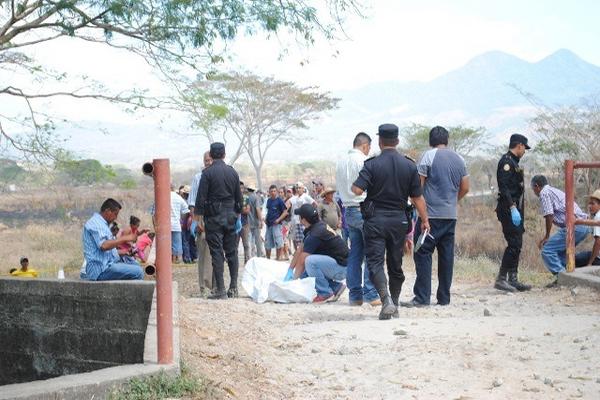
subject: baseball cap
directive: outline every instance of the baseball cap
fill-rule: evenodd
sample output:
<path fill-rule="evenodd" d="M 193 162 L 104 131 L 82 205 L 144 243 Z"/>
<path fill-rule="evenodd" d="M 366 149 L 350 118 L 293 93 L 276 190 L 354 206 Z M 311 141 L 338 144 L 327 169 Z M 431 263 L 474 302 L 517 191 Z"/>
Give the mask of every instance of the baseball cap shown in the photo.
<path fill-rule="evenodd" d="M 313 205 L 309 204 L 304 204 L 299 208 L 295 210 L 294 209 L 294 214 L 300 216 L 300 217 L 308 220 L 309 219 L 313 219 L 316 215 L 318 218 L 318 212 L 316 208 Z"/>

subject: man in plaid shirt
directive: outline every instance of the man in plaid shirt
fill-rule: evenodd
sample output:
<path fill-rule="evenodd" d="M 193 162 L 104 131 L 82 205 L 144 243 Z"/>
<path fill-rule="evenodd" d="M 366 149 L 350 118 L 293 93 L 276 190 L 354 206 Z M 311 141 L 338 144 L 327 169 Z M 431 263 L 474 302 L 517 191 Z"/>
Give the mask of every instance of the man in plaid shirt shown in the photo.
<path fill-rule="evenodd" d="M 537 175 L 532 178 L 531 184 L 533 192 L 540 198 L 540 209 L 545 221 L 545 236 L 539 241 L 538 245 L 546 268 L 555 276 L 564 271 L 566 263 L 566 208 L 565 193 L 562 191 L 549 185 L 546 177 L 542 175 Z M 576 245 L 585 239 L 589 233 L 589 227 L 581 225 L 575 225 L 575 241 Z M 575 204 L 574 211 L 576 219 L 588 219 L 587 215 Z M 558 229 L 551 237 L 551 232 L 553 223 Z M 556 285 L 556 280 L 547 286 L 551 287 Z"/>

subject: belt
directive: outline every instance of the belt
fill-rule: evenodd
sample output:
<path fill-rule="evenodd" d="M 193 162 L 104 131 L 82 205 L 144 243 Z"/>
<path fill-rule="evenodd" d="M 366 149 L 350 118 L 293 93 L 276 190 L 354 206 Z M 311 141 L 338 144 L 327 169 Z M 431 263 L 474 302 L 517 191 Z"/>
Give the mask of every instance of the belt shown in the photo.
<path fill-rule="evenodd" d="M 354 206 L 345 206 L 343 207 L 347 209 L 350 208 L 360 208 L 360 206 L 356 205 L 357 206 L 352 205 Z"/>

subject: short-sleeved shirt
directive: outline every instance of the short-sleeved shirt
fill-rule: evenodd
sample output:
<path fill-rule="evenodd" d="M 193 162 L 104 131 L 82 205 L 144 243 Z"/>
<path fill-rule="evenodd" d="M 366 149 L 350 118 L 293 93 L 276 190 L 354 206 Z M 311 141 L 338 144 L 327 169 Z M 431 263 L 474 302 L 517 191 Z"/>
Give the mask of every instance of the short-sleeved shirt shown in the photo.
<path fill-rule="evenodd" d="M 331 257 L 341 266 L 347 266 L 348 257 L 349 251 L 348 247 L 341 237 L 338 235 L 322 221 L 319 221 L 303 231 L 305 236 L 303 244 L 303 252 L 310 254 L 326 255 Z"/>
<path fill-rule="evenodd" d="M 86 279 L 91 280 L 97 280 L 98 276 L 113 263 L 119 260 L 118 250 L 115 248 L 105 251 L 101 249 L 102 244 L 107 240 L 113 240 L 114 236 L 110 230 L 108 222 L 97 212 L 85 223 L 82 235 L 83 252 L 86 264 Z"/>
<path fill-rule="evenodd" d="M 417 166 L 418 174 L 426 178 L 425 184 L 423 188 L 424 196 L 427 206 L 427 210 L 429 218 L 440 219 L 457 219 L 457 211 L 458 193 L 461 181 L 463 177 L 467 176 L 466 166 L 463 158 L 452 150 L 445 148 L 434 148 L 425 152 L 422 156 Z"/>
<path fill-rule="evenodd" d="M 594 226 L 592 230 L 592 235 L 595 237 L 600 237 L 600 226 Z M 600 222 L 600 212 L 597 212 L 594 216 L 594 221 L 596 221 Z M 599 257 L 600 259 L 600 256 Z"/>
<path fill-rule="evenodd" d="M 300 224 L 300 216 L 293 214 L 295 210 L 300 208 L 303 204 L 311 204 L 315 203 L 314 199 L 306 193 L 304 193 L 300 196 L 294 196 L 289 200 L 292 207 L 290 211 L 292 214 L 292 223 L 296 224 Z"/>
<path fill-rule="evenodd" d="M 267 213 L 265 221 L 267 226 L 271 226 L 275 224 L 275 222 L 281 215 L 286 209 L 284 201 L 279 197 L 273 199 L 269 197 L 266 203 Z"/>
<path fill-rule="evenodd" d="M 549 185 L 545 185 L 540 192 L 539 196 L 540 202 L 540 211 L 543 216 L 553 215 L 553 223 L 560 228 L 566 227 L 566 204 L 565 193 L 562 191 Z M 577 204 L 574 204 L 574 214 L 577 219 L 587 219 L 587 215 L 583 212 Z"/>
<path fill-rule="evenodd" d="M 171 192 L 171 208 L 170 212 L 171 232 L 182 232 L 181 223 L 181 217 L 189 212 L 188 203 L 178 194 L 172 191 Z M 155 211 L 155 205 L 152 205 L 151 210 L 151 214 L 154 215 Z"/>
<path fill-rule="evenodd" d="M 323 201 L 318 204 L 318 210 L 321 220 L 325 222 L 328 226 L 335 230 L 338 229 L 338 223 L 340 219 L 341 215 L 341 211 L 337 203 L 334 201 L 328 204 Z"/>
<path fill-rule="evenodd" d="M 419 177 L 415 163 L 399 153 L 394 149 L 385 149 L 379 156 L 372 158 L 366 160 L 354 185 L 367 192 L 367 196 L 365 201 L 372 201 L 377 209 L 387 210 L 391 211 L 402 210 L 406 208 L 408 197 L 418 197 L 422 195 L 422 190 Z"/>
<path fill-rule="evenodd" d="M 246 214 L 242 213 L 241 216 L 241 220 L 242 226 L 244 226 L 248 224 L 249 216 L 249 214 Z M 249 206 L 249 199 L 248 195 L 243 195 L 242 210 L 248 206 Z"/>
<path fill-rule="evenodd" d="M 257 228 L 261 225 L 258 217 L 257 209 L 261 209 L 262 205 L 259 197 L 256 193 L 251 193 L 248 197 L 249 212 L 248 217 L 248 222 L 251 228 Z"/>

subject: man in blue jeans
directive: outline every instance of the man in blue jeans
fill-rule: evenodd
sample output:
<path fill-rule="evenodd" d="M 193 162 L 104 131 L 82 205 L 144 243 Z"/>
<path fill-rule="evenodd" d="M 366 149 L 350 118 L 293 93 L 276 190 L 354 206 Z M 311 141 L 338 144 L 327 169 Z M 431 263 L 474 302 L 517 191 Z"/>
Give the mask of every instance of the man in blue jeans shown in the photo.
<path fill-rule="evenodd" d="M 311 204 L 305 204 L 293 212 L 300 217 L 301 224 L 305 227 L 304 234 L 304 240 L 293 257 L 288 275 L 297 278 L 308 276 L 315 278 L 315 288 L 318 294 L 312 302 L 319 303 L 337 301 L 347 286 L 341 283 L 346 277 L 349 250 L 342 238 L 333 231 L 329 226 L 319 219 L 318 209 Z"/>
<path fill-rule="evenodd" d="M 565 271 L 566 261 L 566 208 L 565 193 L 560 190 L 549 185 L 546 177 L 542 175 L 537 175 L 532 178 L 531 183 L 532 190 L 540 198 L 540 210 L 545 220 L 545 236 L 539 241 L 538 246 L 541 251 L 542 258 L 546 267 L 552 274 L 556 276 L 561 272 Z M 574 233 L 576 245 L 585 240 L 590 231 L 589 227 L 582 225 L 575 225 Z M 588 219 L 587 215 L 575 203 L 574 210 L 576 219 Z M 551 236 L 551 232 L 553 223 L 560 229 Z M 557 285 L 557 278 L 546 287 L 553 287 Z"/>
<path fill-rule="evenodd" d="M 109 198 L 101 205 L 100 213 L 96 213 L 85 223 L 82 235 L 83 251 L 86 264 L 84 279 L 97 281 L 112 280 L 139 280 L 143 279 L 143 273 L 139 264 L 135 261 L 123 262 L 118 254 L 117 247 L 122 244 L 128 242 L 136 242 L 138 234 L 132 233 L 115 239 L 110 229 L 110 224 L 116 220 L 122 207 L 116 200 Z"/>
<path fill-rule="evenodd" d="M 344 216 L 350 242 L 350 253 L 348 259 L 347 275 L 346 279 L 349 291 L 349 301 L 351 306 L 361 306 L 364 300 L 374 306 L 382 305 L 378 293 L 370 280 L 367 268 L 363 269 L 365 256 L 363 233 L 363 219 L 360 209 L 360 203 L 366 199 L 366 192 L 359 196 L 355 195 L 351 189 L 352 185 L 357 178 L 370 151 L 371 145 L 371 139 L 368 134 L 361 132 L 354 137 L 353 147 L 345 158 L 338 161 L 336 168 L 336 175 L 337 191 L 344 207 Z"/>
<path fill-rule="evenodd" d="M 414 254 L 414 261 L 417 275 L 413 290 L 415 296 L 411 301 L 400 305 L 411 307 L 417 307 L 430 305 L 432 270 L 432 254 L 437 248 L 438 256 L 438 287 L 436 296 L 438 305 L 448 305 L 450 301 L 450 290 L 453 273 L 455 233 L 457 217 L 457 204 L 467 193 L 469 189 L 469 179 L 463 158 L 448 147 L 449 133 L 444 127 L 436 126 L 429 132 L 429 143 L 432 148 L 423 154 L 417 166 L 418 171 L 425 198 L 431 231 L 425 234 L 425 240 L 419 249 Z M 420 223 L 416 223 L 414 237 L 418 238 L 422 234 Z"/>

